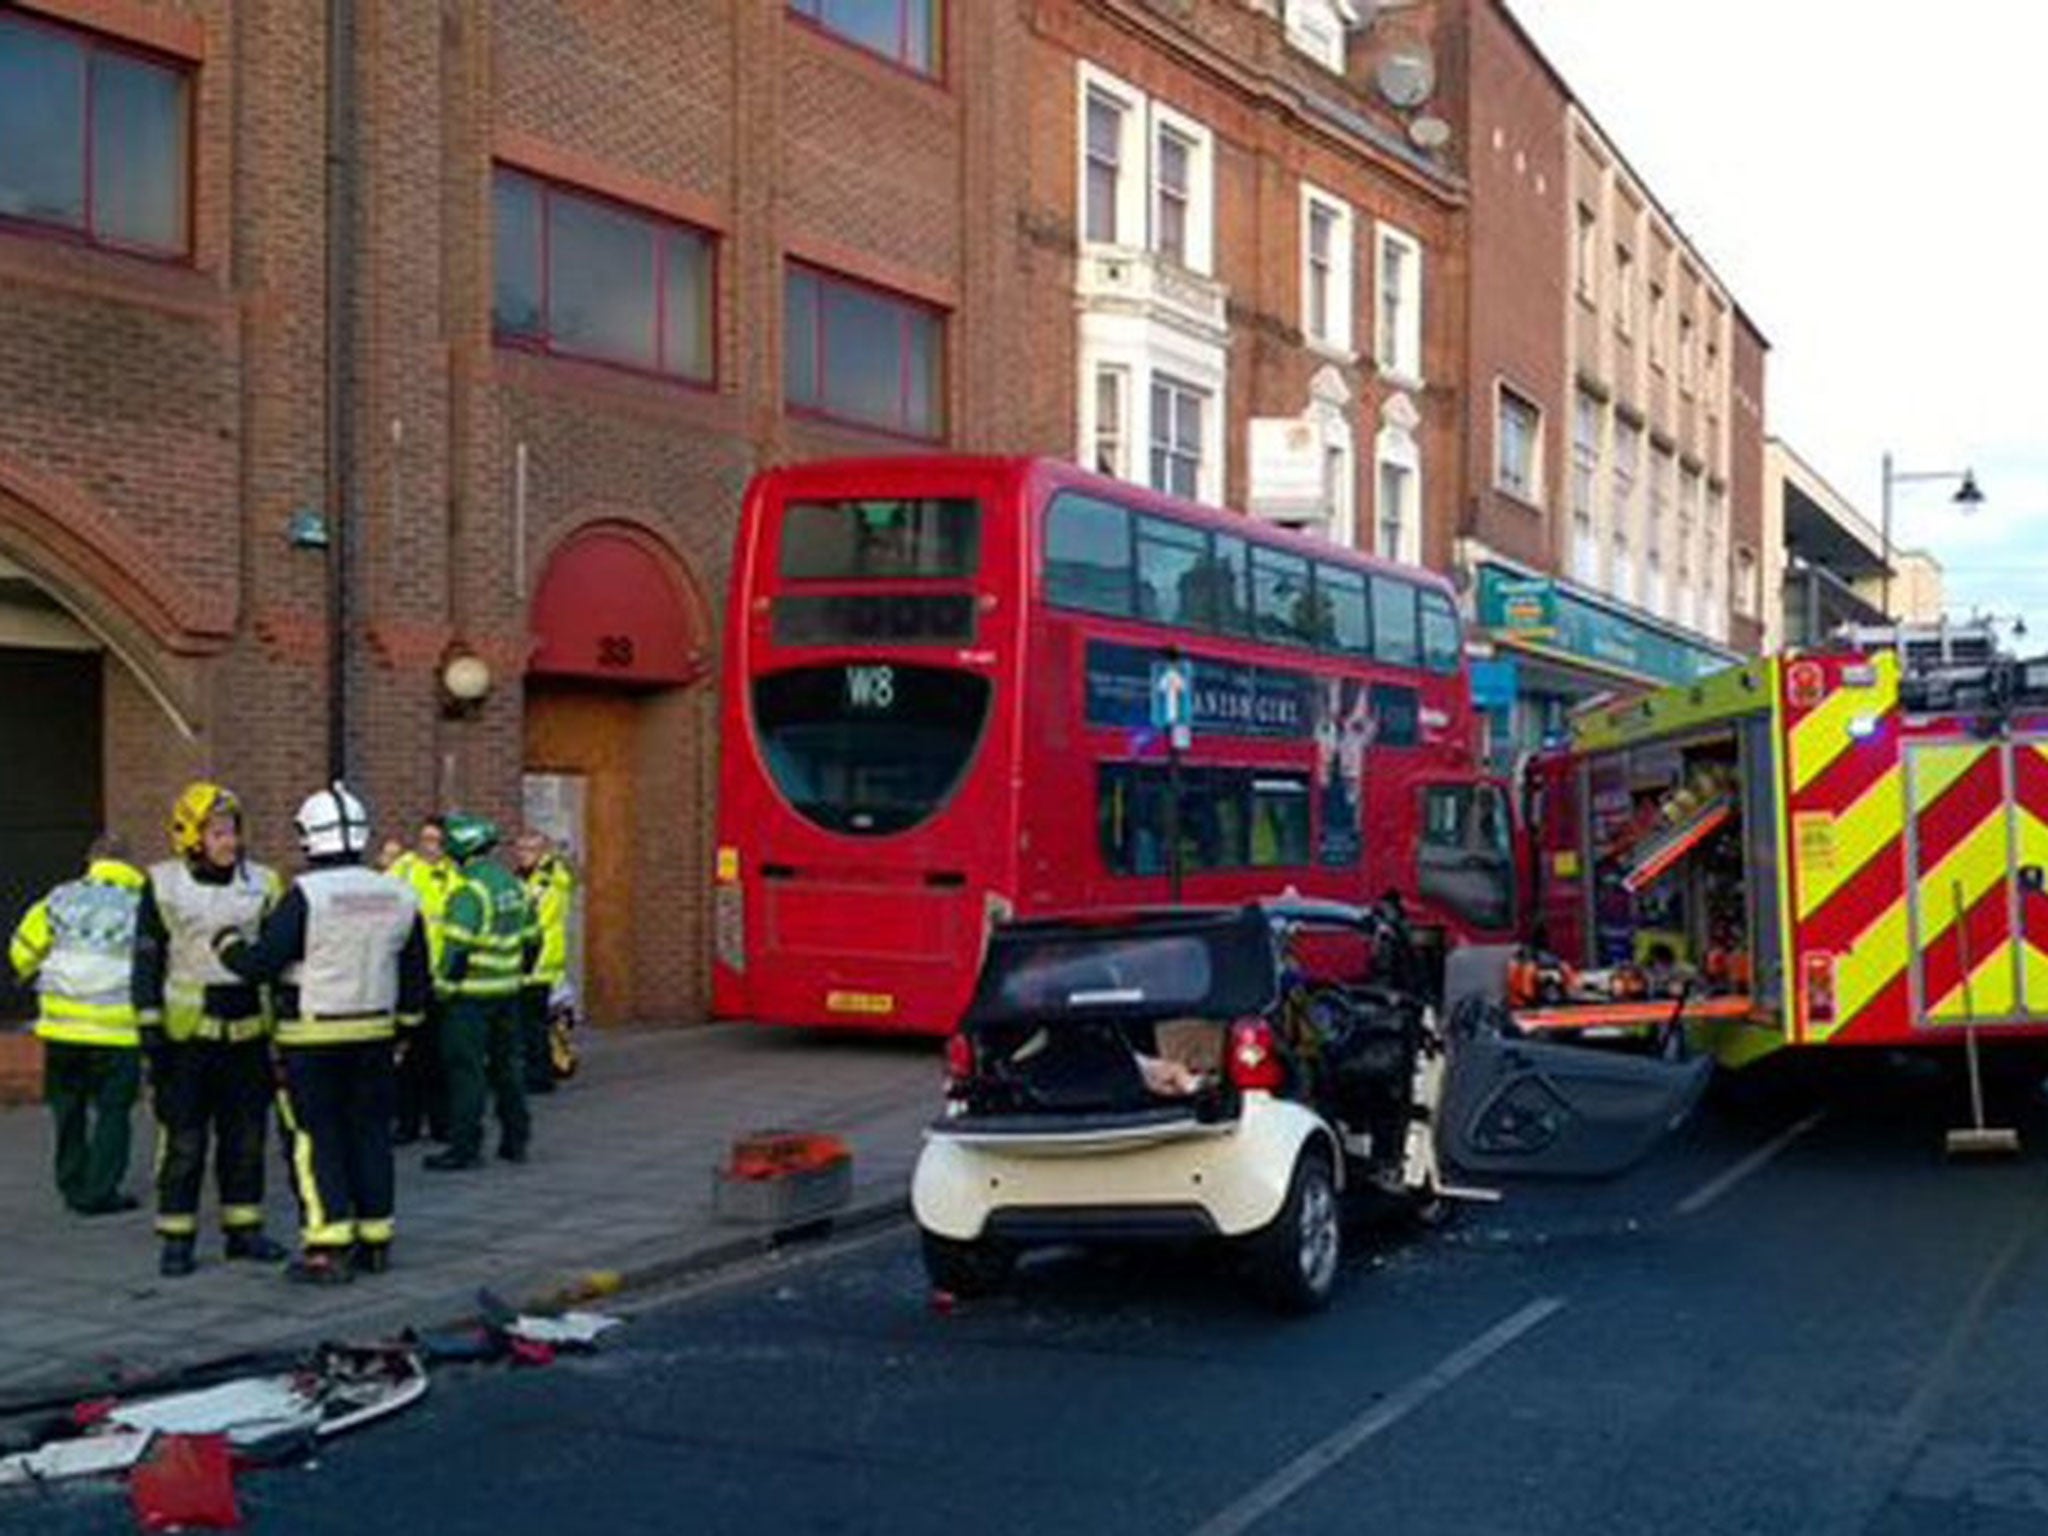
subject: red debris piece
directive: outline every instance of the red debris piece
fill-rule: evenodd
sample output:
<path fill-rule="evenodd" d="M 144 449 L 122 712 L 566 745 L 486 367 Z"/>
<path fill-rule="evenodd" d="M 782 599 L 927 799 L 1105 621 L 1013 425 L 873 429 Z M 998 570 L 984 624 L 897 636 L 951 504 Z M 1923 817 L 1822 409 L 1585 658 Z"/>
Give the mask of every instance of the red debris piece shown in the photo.
<path fill-rule="evenodd" d="M 556 1352 L 553 1346 L 543 1342 L 522 1338 L 515 1335 L 507 1335 L 510 1358 L 515 1366 L 544 1366 L 554 1363 Z"/>
<path fill-rule="evenodd" d="M 820 1133 L 767 1131 L 739 1138 L 732 1145 L 726 1173 L 729 1178 L 744 1180 L 767 1180 L 820 1171 L 850 1160 L 851 1154 L 841 1137 Z"/>
<path fill-rule="evenodd" d="M 952 1315 L 957 1303 L 956 1295 L 948 1290 L 934 1289 L 930 1294 L 929 1302 L 931 1310 L 936 1314 L 942 1316 Z"/>
<path fill-rule="evenodd" d="M 70 1414 L 71 1423 L 82 1429 L 101 1423 L 118 1405 L 119 1399 L 112 1397 L 83 1400 L 73 1407 Z"/>
<path fill-rule="evenodd" d="M 240 1529 L 243 1521 L 235 1496 L 230 1448 L 226 1435 L 167 1435 L 159 1438 L 148 1460 L 130 1474 L 130 1500 L 140 1528 L 147 1533 L 187 1529 Z"/>

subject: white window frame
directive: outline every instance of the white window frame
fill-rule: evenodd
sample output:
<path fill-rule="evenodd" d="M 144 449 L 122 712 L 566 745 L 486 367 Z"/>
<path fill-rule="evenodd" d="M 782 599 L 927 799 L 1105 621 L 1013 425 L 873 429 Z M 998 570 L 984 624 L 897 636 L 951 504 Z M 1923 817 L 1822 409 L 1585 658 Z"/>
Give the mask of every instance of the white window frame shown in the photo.
<path fill-rule="evenodd" d="M 1206 477 L 1208 451 L 1218 399 L 1212 390 L 1163 370 L 1156 370 L 1147 380 L 1147 418 L 1145 484 L 1158 492 L 1193 500 L 1201 499 Z M 1162 390 L 1168 392 L 1169 400 L 1186 399 L 1198 402 L 1199 413 L 1191 489 L 1177 491 L 1153 475 L 1152 457 L 1161 447 L 1161 423 L 1157 420 L 1156 395 Z M 1164 444 L 1167 455 L 1172 458 L 1180 454 L 1181 446 L 1171 432 L 1176 423 L 1168 422 L 1169 435 Z"/>
<path fill-rule="evenodd" d="M 1287 44 L 1334 73 L 1343 75 L 1346 67 L 1348 21 L 1341 7 L 1329 0 L 1284 0 L 1283 30 Z"/>
<path fill-rule="evenodd" d="M 1332 544 L 1345 549 L 1355 548 L 1357 536 L 1356 518 L 1357 484 L 1356 456 L 1348 428 L 1342 433 L 1325 432 L 1320 444 L 1324 467 L 1325 499 L 1330 515 L 1325 535 Z"/>
<path fill-rule="evenodd" d="M 1374 295 L 1375 339 L 1374 354 L 1381 375 L 1394 381 L 1419 387 L 1423 382 L 1422 339 L 1426 289 L 1423 245 L 1416 237 L 1384 221 L 1377 226 L 1375 242 L 1375 278 Z M 1411 276 L 1410 287 L 1390 324 L 1386 309 L 1387 253 L 1391 247 L 1403 253 Z"/>
<path fill-rule="evenodd" d="M 1498 490 L 1529 505 L 1539 507 L 1544 506 L 1543 408 L 1531 395 L 1504 380 L 1496 381 L 1494 405 L 1493 482 Z M 1505 462 L 1507 406 L 1511 399 L 1528 410 L 1531 416 L 1528 459 L 1524 485 L 1518 487 L 1503 472 Z"/>
<path fill-rule="evenodd" d="M 1640 427 L 1617 419 L 1615 425 L 1609 513 L 1610 559 L 1610 590 L 1622 601 L 1633 601 L 1635 571 L 1631 546 L 1636 503 L 1642 468 L 1643 433 Z"/>
<path fill-rule="evenodd" d="M 1134 411 L 1131 387 L 1131 368 L 1120 364 L 1101 364 L 1091 370 L 1092 387 L 1089 402 L 1092 453 L 1086 463 L 1096 472 L 1127 480 L 1131 473 L 1132 426 Z M 1105 384 L 1115 398 L 1117 419 L 1114 424 L 1105 424 L 1103 408 Z"/>
<path fill-rule="evenodd" d="M 1373 519 L 1370 552 L 1410 565 L 1422 564 L 1423 477 L 1420 450 L 1413 433 L 1389 424 L 1376 434 L 1373 482 Z M 1384 499 L 1388 469 L 1399 471 L 1405 478 L 1406 496 L 1397 514 L 1394 548 L 1388 548 Z"/>
<path fill-rule="evenodd" d="M 1573 580 L 1590 587 L 1598 584 L 1600 560 L 1596 501 L 1600 467 L 1604 409 L 1596 398 L 1582 391 L 1574 399 L 1570 500 L 1572 533 L 1571 568 Z"/>
<path fill-rule="evenodd" d="M 1310 345 L 1348 364 L 1355 362 L 1355 219 L 1349 203 L 1305 181 L 1301 189 L 1300 241 L 1301 326 Z M 1327 280 L 1325 325 L 1321 333 L 1314 327 L 1311 298 L 1314 276 L 1313 231 L 1318 212 L 1330 217 L 1330 247 Z"/>
<path fill-rule="evenodd" d="M 1649 452 L 1650 471 L 1649 476 L 1648 512 L 1645 522 L 1645 607 L 1661 616 L 1668 616 L 1669 602 L 1664 579 L 1665 522 L 1674 494 L 1673 478 L 1676 473 L 1676 459 L 1673 453 L 1652 443 Z"/>
<path fill-rule="evenodd" d="M 1147 248 L 1167 260 L 1159 244 L 1158 231 L 1152 222 L 1160 191 L 1157 147 L 1163 134 L 1172 133 L 1188 145 L 1188 178 L 1184 248 L 1179 264 L 1195 274 L 1212 275 L 1214 260 L 1214 140 L 1212 132 L 1198 121 L 1155 101 L 1150 107 L 1146 141 L 1146 176 Z"/>
<path fill-rule="evenodd" d="M 1147 100 L 1143 93 L 1115 76 L 1084 60 L 1078 64 L 1076 117 L 1077 131 L 1077 224 L 1084 243 L 1124 249 L 1143 249 L 1148 243 L 1149 152 Z M 1089 169 L 1088 107 L 1093 94 L 1117 106 L 1122 113 L 1118 145 L 1119 162 L 1115 209 L 1117 239 L 1113 242 L 1091 240 L 1087 229 Z"/>

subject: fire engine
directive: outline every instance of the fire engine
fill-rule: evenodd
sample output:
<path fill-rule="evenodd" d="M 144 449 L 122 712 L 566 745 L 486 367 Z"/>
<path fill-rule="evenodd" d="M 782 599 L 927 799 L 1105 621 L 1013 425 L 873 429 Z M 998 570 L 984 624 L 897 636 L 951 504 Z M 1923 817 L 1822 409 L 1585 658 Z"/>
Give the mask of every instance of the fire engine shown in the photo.
<path fill-rule="evenodd" d="M 1727 1065 L 1739 1067 L 1786 1048 L 1894 1047 L 2048 1036 L 2048 656 L 2024 662 L 2001 652 L 1989 626 L 1847 630 L 1827 647 L 1758 659 L 1690 684 L 1606 703 L 1576 718 L 1569 743 L 1533 759 L 1525 783 L 1534 866 L 1533 930 L 1509 971 L 1509 998 L 1526 1030 L 1680 1030 Z"/>

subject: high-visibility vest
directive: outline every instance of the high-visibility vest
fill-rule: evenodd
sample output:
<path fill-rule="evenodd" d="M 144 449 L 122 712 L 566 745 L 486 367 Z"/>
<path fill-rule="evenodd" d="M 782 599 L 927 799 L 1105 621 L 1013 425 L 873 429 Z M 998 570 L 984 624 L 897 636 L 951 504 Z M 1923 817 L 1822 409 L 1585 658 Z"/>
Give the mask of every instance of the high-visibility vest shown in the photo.
<path fill-rule="evenodd" d="M 525 878 L 525 884 L 533 903 L 540 934 L 540 948 L 529 975 L 531 982 L 552 987 L 566 977 L 568 961 L 568 928 L 574 897 L 575 876 L 562 860 L 550 855 L 541 859 Z"/>
<path fill-rule="evenodd" d="M 283 981 L 298 990 L 298 1016 L 281 1018 L 276 1031 L 281 1046 L 342 1044 L 389 1037 L 395 1032 L 400 988 L 400 958 L 418 916 L 418 897 L 405 881 L 355 865 L 309 870 L 295 882 L 307 905 L 303 957 L 285 970 Z"/>
<path fill-rule="evenodd" d="M 219 1020 L 208 1016 L 205 1000 L 208 988 L 248 985 L 220 961 L 211 941 L 223 929 L 234 929 L 252 943 L 258 935 L 262 918 L 279 893 L 278 876 L 265 865 L 240 862 L 224 882 L 197 879 L 188 863 L 181 859 L 161 862 L 150 869 L 150 883 L 168 940 L 164 986 L 164 1031 L 171 1041 L 199 1038 L 253 1038 L 267 1032 L 268 1024 L 260 1012 L 245 1019 Z"/>
<path fill-rule="evenodd" d="M 428 941 L 430 961 L 437 970 L 443 941 L 442 932 L 447 904 L 462 878 L 460 870 L 451 858 L 429 860 L 416 852 L 408 851 L 400 856 L 387 872 L 406 881 L 416 894 Z"/>
<path fill-rule="evenodd" d="M 524 946 L 538 935 L 532 905 L 524 887 L 503 866 L 481 857 L 465 866 L 463 882 L 450 899 L 444 927 L 444 964 L 458 955 L 467 957 L 462 977 L 450 977 L 443 988 L 450 996 L 478 998 L 515 995 L 520 990 Z"/>
<path fill-rule="evenodd" d="M 132 997 L 135 945 L 144 875 L 123 861 L 93 860 L 85 877 L 58 887 L 26 914 L 11 940 L 10 958 L 18 975 L 36 979 L 40 1006 L 36 1035 L 49 1042 L 119 1048 L 139 1045 L 137 1017 Z"/>

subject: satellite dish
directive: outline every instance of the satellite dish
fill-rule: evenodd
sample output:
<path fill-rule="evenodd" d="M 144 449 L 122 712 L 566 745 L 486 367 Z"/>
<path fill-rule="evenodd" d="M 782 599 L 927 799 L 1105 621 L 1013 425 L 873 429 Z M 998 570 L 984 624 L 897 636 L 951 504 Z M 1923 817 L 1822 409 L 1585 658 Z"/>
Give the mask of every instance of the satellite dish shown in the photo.
<path fill-rule="evenodd" d="M 1409 127 L 1409 134 L 1413 143 L 1426 151 L 1433 151 L 1443 148 L 1451 139 L 1453 132 L 1451 124 L 1442 118 L 1431 116 L 1422 116 L 1414 120 Z"/>
<path fill-rule="evenodd" d="M 1393 49 L 1378 65 L 1375 79 L 1380 93 L 1389 103 L 1404 110 L 1419 107 L 1430 98 L 1435 88 L 1436 72 L 1433 55 L 1427 45 L 1422 43 L 1404 43 Z"/>

